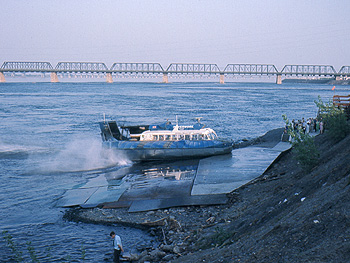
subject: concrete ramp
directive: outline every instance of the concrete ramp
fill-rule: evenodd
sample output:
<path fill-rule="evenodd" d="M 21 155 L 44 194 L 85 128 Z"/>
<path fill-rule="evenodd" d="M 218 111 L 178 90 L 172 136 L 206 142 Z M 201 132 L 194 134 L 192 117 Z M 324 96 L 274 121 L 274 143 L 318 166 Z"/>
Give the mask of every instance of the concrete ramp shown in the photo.
<path fill-rule="evenodd" d="M 173 162 L 148 163 L 138 164 L 115 171 L 109 171 L 94 178 L 89 179 L 86 183 L 70 189 L 58 200 L 57 205 L 63 207 L 79 206 L 84 208 L 100 206 L 111 208 L 128 207 L 130 212 L 137 212 L 183 206 L 198 205 L 210 205 L 223 204 L 227 202 L 226 194 L 238 188 L 261 175 L 276 159 L 283 151 L 287 150 L 292 146 L 287 142 L 280 142 L 269 147 L 252 146 L 233 150 L 231 154 L 210 157 L 200 160 L 185 160 Z"/>
<path fill-rule="evenodd" d="M 208 195 L 228 193 L 247 183 L 264 173 L 266 169 L 270 166 L 281 153 L 291 147 L 289 143 L 280 142 L 273 148 L 268 148 L 252 146 L 233 150 L 232 155 L 214 156 L 200 160 L 195 180 L 192 188 L 191 195 Z"/>

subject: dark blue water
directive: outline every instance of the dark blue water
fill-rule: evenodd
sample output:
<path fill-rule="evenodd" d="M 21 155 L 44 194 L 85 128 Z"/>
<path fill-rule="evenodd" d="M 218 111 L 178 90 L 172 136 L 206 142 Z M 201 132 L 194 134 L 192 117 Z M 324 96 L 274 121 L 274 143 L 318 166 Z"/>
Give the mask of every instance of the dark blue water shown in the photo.
<path fill-rule="evenodd" d="M 304 117 L 314 117 L 318 111 L 313 101 L 320 95 L 327 102 L 333 95 L 332 86 L 326 85 L 295 84 L 230 83 L 221 85 L 214 83 L 175 83 L 171 84 L 139 83 L 0 83 L 0 114 L 1 118 L 0 141 L 0 221 L 1 231 L 7 230 L 23 254 L 24 259 L 29 259 L 26 242 L 30 241 L 41 261 L 61 261 L 65 259 L 72 261 L 81 259 L 84 250 L 88 261 L 101 262 L 111 250 L 109 231 L 114 230 L 120 234 L 128 251 L 154 239 L 140 230 L 116 226 L 105 226 L 68 222 L 62 219 L 65 210 L 56 206 L 56 201 L 64 194 L 65 190 L 111 171 L 133 165 L 130 161 L 114 155 L 106 154 L 101 147 L 98 123 L 103 117 L 103 113 L 131 124 L 162 122 L 167 119 L 175 122 L 175 114 L 185 124 L 197 117 L 203 117 L 202 121 L 210 127 L 214 128 L 219 136 L 236 141 L 261 135 L 269 130 L 283 126 L 282 114 L 286 114 L 291 119 L 300 119 Z M 0 259 L 6 262 L 11 257 L 11 252 L 1 237 Z M 350 93 L 349 86 L 336 87 L 336 94 L 346 95 Z"/>

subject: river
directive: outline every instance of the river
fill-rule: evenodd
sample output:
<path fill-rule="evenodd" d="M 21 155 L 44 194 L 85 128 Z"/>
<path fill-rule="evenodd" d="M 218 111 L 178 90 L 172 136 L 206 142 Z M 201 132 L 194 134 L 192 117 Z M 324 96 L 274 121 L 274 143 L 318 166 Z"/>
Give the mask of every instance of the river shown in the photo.
<path fill-rule="evenodd" d="M 30 259 L 28 248 L 33 247 L 40 262 L 78 262 L 83 258 L 92 262 L 99 262 L 110 256 L 111 244 L 109 233 L 113 230 L 121 236 L 126 250 L 131 251 L 141 248 L 146 244 L 156 244 L 156 239 L 141 230 L 115 225 L 109 226 L 70 222 L 63 220 L 65 209 L 57 206 L 57 201 L 67 190 L 88 180 L 122 168 L 132 166 L 131 161 L 111 155 L 106 155 L 102 148 L 98 123 L 104 114 L 127 124 L 160 123 L 167 119 L 174 121 L 177 114 L 181 124 L 191 122 L 196 117 L 203 117 L 202 122 L 215 129 L 220 137 L 237 141 L 253 138 L 262 135 L 269 130 L 284 126 L 282 114 L 286 114 L 291 119 L 315 117 L 318 111 L 314 102 L 320 96 L 326 102 L 335 94 L 349 95 L 349 86 L 338 86 L 334 92 L 331 85 L 310 84 L 234 83 L 219 84 L 215 83 L 155 83 L 0 83 L 0 114 L 1 118 L 0 141 L 0 221 L 2 236 L 12 237 L 17 250 L 22 252 L 22 257 L 25 261 Z M 7 262 L 13 255 L 4 238 L 1 238 L 0 262 Z"/>

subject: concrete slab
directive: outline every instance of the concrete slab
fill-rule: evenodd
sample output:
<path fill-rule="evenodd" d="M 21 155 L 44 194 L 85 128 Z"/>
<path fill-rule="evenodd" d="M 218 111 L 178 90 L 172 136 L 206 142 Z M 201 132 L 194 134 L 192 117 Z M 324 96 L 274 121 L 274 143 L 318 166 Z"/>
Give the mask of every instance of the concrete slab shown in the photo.
<path fill-rule="evenodd" d="M 291 143 L 287 142 L 282 142 L 282 141 L 280 142 L 274 147 L 271 149 L 273 150 L 281 152 L 288 150 L 292 147 Z"/>
<path fill-rule="evenodd" d="M 93 178 L 89 179 L 88 182 L 87 182 L 79 187 L 80 188 L 88 188 L 99 187 L 108 186 L 108 181 L 107 181 L 105 176 L 100 175 L 100 176 Z"/>
<path fill-rule="evenodd" d="M 144 181 L 138 181 L 132 184 L 125 192 L 121 198 L 121 200 L 130 200 L 151 199 L 170 198 L 174 196 L 188 196 L 190 195 L 194 177 L 193 174 L 192 178 L 183 180 L 167 180 L 163 178 L 153 178 L 152 180 L 148 179 L 148 182 Z"/>
<path fill-rule="evenodd" d="M 89 198 L 84 204 L 85 206 L 87 205 L 92 206 L 96 206 L 100 204 L 109 202 L 118 201 L 120 197 L 125 191 L 128 187 L 110 187 L 106 186 L 104 187 L 99 187 Z"/>
<path fill-rule="evenodd" d="M 124 168 L 119 169 L 121 170 L 104 173 L 94 178 L 89 179 L 87 182 L 82 185 L 79 186 L 79 188 L 84 188 L 99 187 L 115 185 L 116 186 L 122 185 L 124 182 L 123 178 L 127 173 L 129 170 L 125 168 Z"/>
<path fill-rule="evenodd" d="M 58 200 L 57 205 L 57 206 L 62 207 L 68 207 L 77 206 L 81 204 L 83 204 L 89 199 L 91 195 L 98 190 L 98 186 L 93 188 L 80 188 L 68 190 L 66 192 L 62 197 L 62 198 Z"/>
<path fill-rule="evenodd" d="M 103 208 L 109 209 L 114 208 L 129 208 L 131 206 L 132 202 L 133 201 L 122 201 L 118 200 L 117 202 L 113 202 L 105 203 L 103 204 Z"/>
<path fill-rule="evenodd" d="M 211 205 L 226 204 L 228 199 L 226 195 L 206 195 L 204 196 L 179 196 L 172 198 L 163 199 L 143 200 L 138 200 L 133 202 L 128 211 L 129 212 L 138 212 L 154 210 L 167 208 L 174 207 L 184 206 L 197 205 Z"/>
<path fill-rule="evenodd" d="M 278 156 L 281 152 L 279 148 L 287 147 L 283 145 L 279 146 L 275 149 L 252 146 L 233 150 L 232 155 L 216 156 L 203 159 L 200 161 L 196 176 L 191 193 L 191 195 L 208 195 L 228 193 L 252 180 L 261 175 Z"/>

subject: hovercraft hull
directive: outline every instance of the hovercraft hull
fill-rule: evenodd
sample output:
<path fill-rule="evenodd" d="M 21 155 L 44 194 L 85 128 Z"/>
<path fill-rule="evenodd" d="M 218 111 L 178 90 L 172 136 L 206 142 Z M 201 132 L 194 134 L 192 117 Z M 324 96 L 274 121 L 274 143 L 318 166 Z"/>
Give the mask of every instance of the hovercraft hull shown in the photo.
<path fill-rule="evenodd" d="M 143 144 L 142 146 L 137 142 L 131 142 L 117 141 L 113 142 L 109 141 L 103 143 L 105 147 L 112 149 L 116 153 L 124 156 L 133 161 L 160 160 L 188 159 L 191 158 L 201 158 L 215 155 L 219 155 L 231 153 L 232 149 L 232 144 L 225 142 L 218 141 L 210 143 L 212 144 L 205 146 L 204 144 L 209 142 L 203 142 L 193 143 L 191 140 L 190 146 L 186 141 L 182 141 L 174 142 L 171 144 L 166 145 L 166 141 L 162 146 L 158 141 L 158 147 L 152 143 Z"/>
<path fill-rule="evenodd" d="M 133 126 L 126 126 L 119 128 L 115 121 L 100 122 L 101 134 L 104 146 L 112 150 L 118 154 L 122 155 L 133 161 L 162 160 L 184 159 L 195 158 L 200 158 L 214 155 L 218 155 L 231 153 L 232 149 L 232 142 L 225 141 L 217 138 L 215 133 L 212 129 L 204 128 L 202 124 L 197 123 L 198 129 L 194 126 L 177 126 L 173 127 L 164 125 L 164 127 L 159 129 L 157 125 L 145 126 L 146 125 Z M 149 139 L 145 140 L 146 136 Z M 125 133 L 126 130 L 129 134 Z"/>

